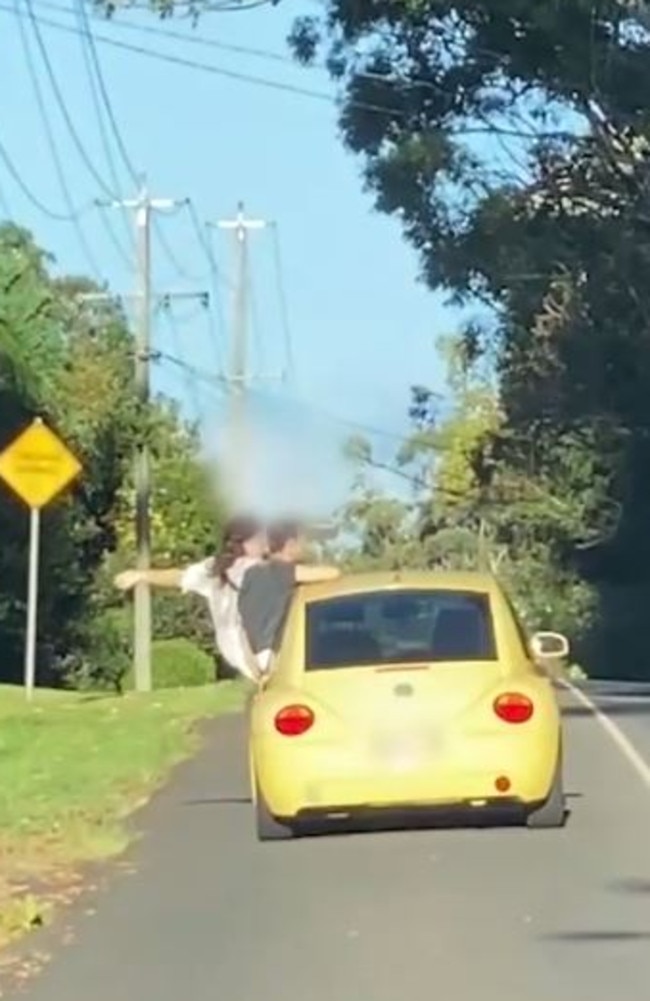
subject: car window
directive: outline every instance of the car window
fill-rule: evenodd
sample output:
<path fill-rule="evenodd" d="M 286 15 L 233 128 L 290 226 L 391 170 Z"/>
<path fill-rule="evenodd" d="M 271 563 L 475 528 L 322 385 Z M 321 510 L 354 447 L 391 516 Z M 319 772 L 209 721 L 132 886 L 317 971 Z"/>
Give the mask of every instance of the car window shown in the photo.
<path fill-rule="evenodd" d="M 305 668 L 311 670 L 352 666 L 376 666 L 407 663 L 432 662 L 495 661 L 497 657 L 489 596 L 485 593 L 444 590 L 403 590 L 370 592 L 311 602 L 306 606 L 306 635 Z"/>

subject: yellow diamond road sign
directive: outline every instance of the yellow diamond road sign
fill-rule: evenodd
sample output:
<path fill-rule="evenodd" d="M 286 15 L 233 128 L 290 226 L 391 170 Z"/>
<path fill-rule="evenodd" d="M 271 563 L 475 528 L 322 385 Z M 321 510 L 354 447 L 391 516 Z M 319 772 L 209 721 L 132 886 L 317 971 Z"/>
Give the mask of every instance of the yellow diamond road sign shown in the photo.
<path fill-rule="evenodd" d="M 43 508 L 81 472 L 81 464 L 63 442 L 38 418 L 10 444 L 0 455 L 0 478 L 31 508 Z"/>

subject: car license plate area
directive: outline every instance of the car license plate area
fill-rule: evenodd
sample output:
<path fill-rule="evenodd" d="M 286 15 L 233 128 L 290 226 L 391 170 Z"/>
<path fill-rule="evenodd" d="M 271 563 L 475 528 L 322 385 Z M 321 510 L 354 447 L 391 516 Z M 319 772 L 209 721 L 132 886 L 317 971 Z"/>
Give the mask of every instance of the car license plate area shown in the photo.
<path fill-rule="evenodd" d="M 374 739 L 372 747 L 373 758 L 383 767 L 389 770 L 398 772 L 411 770 L 423 762 L 425 758 L 431 754 L 434 748 L 434 742 L 425 739 L 420 735 L 393 735 L 380 735 Z"/>

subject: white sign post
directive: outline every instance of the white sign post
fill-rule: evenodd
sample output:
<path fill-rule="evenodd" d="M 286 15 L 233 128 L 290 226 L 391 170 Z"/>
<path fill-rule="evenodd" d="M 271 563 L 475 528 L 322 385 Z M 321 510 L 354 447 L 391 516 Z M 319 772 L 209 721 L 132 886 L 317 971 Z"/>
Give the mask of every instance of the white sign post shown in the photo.
<path fill-rule="evenodd" d="M 27 698 L 31 699 L 35 685 L 36 673 L 36 653 L 39 565 L 40 535 L 40 508 L 30 508 L 30 517 L 29 559 L 28 582 L 27 617 L 24 682 Z"/>

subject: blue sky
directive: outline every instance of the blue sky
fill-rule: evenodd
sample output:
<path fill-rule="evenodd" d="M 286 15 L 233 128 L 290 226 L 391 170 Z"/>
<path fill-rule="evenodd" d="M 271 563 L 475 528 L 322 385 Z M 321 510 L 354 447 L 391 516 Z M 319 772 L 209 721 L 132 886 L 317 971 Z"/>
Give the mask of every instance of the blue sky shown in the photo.
<path fill-rule="evenodd" d="M 97 42 L 97 50 L 116 119 L 132 162 L 147 173 L 153 195 L 182 199 L 191 197 L 201 220 L 231 216 L 241 198 L 250 213 L 278 222 L 295 360 L 295 378 L 284 387 L 269 379 L 284 367 L 286 358 L 270 234 L 253 234 L 251 251 L 256 321 L 251 332 L 251 364 L 261 377 L 254 394 L 269 409 L 295 413 L 298 420 L 322 420 L 340 440 L 356 422 L 389 432 L 376 438 L 386 452 L 405 429 L 410 384 L 441 385 L 434 338 L 450 329 L 451 313 L 416 281 L 418 260 L 402 239 L 397 222 L 376 214 L 361 182 L 361 162 L 346 152 L 338 138 L 335 107 L 331 103 L 190 68 L 167 64 Z M 223 43 L 286 53 L 285 39 L 294 16 L 311 11 L 307 4 L 284 2 L 249 12 L 207 14 L 194 31 L 184 19 L 161 23 L 148 13 L 119 14 L 115 26 L 92 17 L 95 34 L 233 71 L 333 94 L 324 72 L 120 28 L 120 22 L 197 35 Z M 12 0 L 2 0 L 2 55 L 4 94 L 0 139 L 27 185 L 50 209 L 66 211 L 46 137 Z M 74 127 L 93 165 L 112 187 L 80 36 L 40 25 L 40 30 Z M 199 303 L 182 300 L 156 322 L 156 346 L 200 369 L 212 372 L 227 354 L 228 290 L 224 283 L 221 304 L 211 322 Z M 185 209 L 158 224 L 192 281 L 176 272 L 154 232 L 153 249 L 155 285 L 160 292 L 210 289 L 207 262 Z M 0 162 L 2 209 L 34 232 L 39 242 L 54 253 L 62 271 L 88 273 L 89 265 L 72 224 L 53 221 L 29 203 Z M 83 206 L 104 195 L 82 159 L 58 110 L 30 20 L 22 22 L 74 203 Z M 172 365 L 160 362 L 155 369 L 155 387 L 183 398 L 212 427 L 223 416 L 223 394 Z M 134 283 L 130 269 L 109 240 L 97 209 L 89 208 L 80 221 L 104 279 L 118 292 L 128 292 Z M 78 12 L 72 0 L 31 0 L 35 16 L 79 28 Z M 214 235 L 215 255 L 226 277 L 232 260 L 226 236 Z M 110 136 L 122 196 L 133 196 L 133 186 Z M 125 251 L 128 233 L 118 211 L 106 212 Z M 27 15 L 25 0 L 17 6 Z"/>

